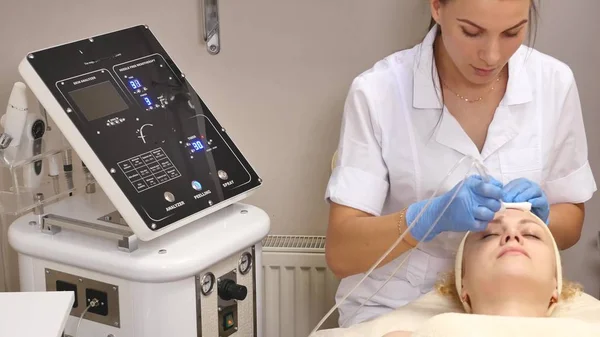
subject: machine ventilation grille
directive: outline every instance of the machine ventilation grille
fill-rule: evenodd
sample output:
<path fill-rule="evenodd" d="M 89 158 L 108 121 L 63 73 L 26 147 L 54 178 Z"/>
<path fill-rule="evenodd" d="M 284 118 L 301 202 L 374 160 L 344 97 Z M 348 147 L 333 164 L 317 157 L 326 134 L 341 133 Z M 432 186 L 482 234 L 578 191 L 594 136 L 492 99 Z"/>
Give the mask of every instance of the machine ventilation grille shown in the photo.
<path fill-rule="evenodd" d="M 325 249 L 325 236 L 307 236 L 285 235 L 269 235 L 262 241 L 263 249 L 266 252 L 270 251 L 285 252 L 315 253 L 324 253 Z"/>

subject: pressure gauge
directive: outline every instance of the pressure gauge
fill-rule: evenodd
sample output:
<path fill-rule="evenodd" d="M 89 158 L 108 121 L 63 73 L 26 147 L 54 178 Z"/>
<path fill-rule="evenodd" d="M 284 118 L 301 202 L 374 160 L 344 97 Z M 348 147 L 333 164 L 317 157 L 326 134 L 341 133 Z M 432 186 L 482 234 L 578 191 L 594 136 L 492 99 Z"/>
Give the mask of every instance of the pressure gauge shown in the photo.
<path fill-rule="evenodd" d="M 241 274 L 247 274 L 250 270 L 252 266 L 252 256 L 250 253 L 246 252 L 241 255 L 239 262 L 239 270 Z"/>
<path fill-rule="evenodd" d="M 203 275 L 200 281 L 201 285 L 201 293 L 205 296 L 206 296 L 212 292 L 214 288 L 215 280 L 215 276 L 211 273 L 210 272 Z"/>

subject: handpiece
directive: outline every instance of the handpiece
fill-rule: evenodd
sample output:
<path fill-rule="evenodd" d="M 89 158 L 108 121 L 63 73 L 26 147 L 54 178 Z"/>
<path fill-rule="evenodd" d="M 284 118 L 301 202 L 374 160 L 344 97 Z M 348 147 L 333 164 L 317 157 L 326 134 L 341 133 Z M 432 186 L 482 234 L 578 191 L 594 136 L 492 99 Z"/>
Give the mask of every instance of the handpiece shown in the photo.
<path fill-rule="evenodd" d="M 71 149 L 66 149 L 62 154 L 63 165 L 63 169 L 67 186 L 67 189 L 71 191 L 74 187 L 73 176 L 72 153 Z M 70 144 L 68 142 L 63 135 L 62 139 L 63 145 L 68 148 Z M 68 196 L 72 196 L 72 192 L 70 192 Z"/>
<path fill-rule="evenodd" d="M 95 185 L 95 180 L 93 176 L 83 161 L 82 162 L 82 167 L 83 169 L 86 182 L 85 188 L 85 192 L 89 194 L 95 193 L 96 190 Z"/>
<path fill-rule="evenodd" d="M 63 160 L 63 170 L 64 172 L 68 190 L 72 190 L 74 188 L 73 177 L 72 155 L 71 149 L 67 149 L 69 150 L 65 150 L 62 154 Z M 72 195 L 71 191 L 70 193 L 70 197 Z"/>
<path fill-rule="evenodd" d="M 59 167 L 58 160 L 55 155 L 49 157 L 48 163 L 49 173 L 48 175 L 51 177 L 52 180 L 53 188 L 55 195 L 58 195 L 60 191 L 59 184 Z"/>
<path fill-rule="evenodd" d="M 24 131 L 28 112 L 28 106 L 26 92 L 26 85 L 21 82 L 16 82 L 13 86 L 8 102 L 5 114 L 0 119 L 0 123 L 4 129 L 4 131 L 0 136 L 0 148 L 5 149 L 8 147 L 17 147 L 20 145 L 22 136 Z"/>
<path fill-rule="evenodd" d="M 46 124 L 42 118 L 37 114 L 32 112 L 28 112 L 25 127 L 25 134 L 23 138 L 27 141 L 26 147 L 28 152 L 26 155 L 30 158 L 41 154 L 43 146 L 43 137 L 46 131 Z M 42 159 L 38 159 L 31 163 L 26 165 L 24 169 L 24 186 L 27 188 L 34 189 L 39 187 L 41 183 L 44 168 Z"/>

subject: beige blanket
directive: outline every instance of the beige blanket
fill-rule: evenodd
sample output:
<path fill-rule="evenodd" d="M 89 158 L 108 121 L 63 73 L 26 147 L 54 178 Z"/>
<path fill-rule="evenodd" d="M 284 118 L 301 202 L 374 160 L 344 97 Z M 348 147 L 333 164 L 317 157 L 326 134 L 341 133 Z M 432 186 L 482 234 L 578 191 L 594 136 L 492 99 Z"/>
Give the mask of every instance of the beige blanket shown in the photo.
<path fill-rule="evenodd" d="M 600 336 L 600 325 L 583 321 L 575 318 L 561 318 L 557 317 L 545 318 L 515 317 L 485 316 L 469 314 L 449 313 L 435 316 L 426 321 L 418 330 L 412 333 L 411 337 L 529 337 L 533 336 L 556 337 L 596 337 Z"/>
<path fill-rule="evenodd" d="M 551 318 L 524 318 L 472 315 L 465 314 L 461 306 L 442 296 L 433 291 L 410 304 L 369 322 L 365 322 L 346 329 L 339 328 L 319 331 L 313 337 L 381 337 L 387 333 L 400 330 L 415 332 L 414 337 L 463 336 L 508 336 L 512 337 L 531 336 L 558 337 L 569 336 L 596 336 L 600 337 L 600 301 L 585 293 L 567 302 L 560 303 L 555 310 Z"/>

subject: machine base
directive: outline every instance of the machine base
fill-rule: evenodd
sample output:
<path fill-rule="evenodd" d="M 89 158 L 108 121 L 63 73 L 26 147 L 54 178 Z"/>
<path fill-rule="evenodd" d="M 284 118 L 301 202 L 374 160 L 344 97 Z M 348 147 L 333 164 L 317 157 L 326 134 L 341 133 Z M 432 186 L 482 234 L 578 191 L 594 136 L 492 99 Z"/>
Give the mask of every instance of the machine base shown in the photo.
<path fill-rule="evenodd" d="M 270 225 L 268 215 L 260 209 L 247 205 L 235 204 L 174 232 L 148 242 L 140 241 L 138 249 L 132 252 L 120 250 L 115 241 L 65 229 L 53 234 L 44 233 L 35 222 L 38 217 L 33 214 L 25 215 L 14 222 L 9 229 L 9 241 L 17 252 L 20 272 L 21 291 L 49 291 L 58 290 L 73 291 L 77 296 L 64 334 L 74 336 L 81 316 L 85 312 L 76 337 L 193 337 L 260 336 L 262 322 L 260 301 L 262 297 L 261 264 L 261 248 L 259 243 L 268 233 Z M 75 217 L 86 213 L 86 207 L 99 214 L 107 214 L 98 198 L 106 197 L 101 194 L 93 196 L 87 195 L 75 196 L 45 208 L 46 213 Z M 98 215 L 87 212 L 87 220 L 97 219 Z M 89 306 L 95 298 L 98 306 Z M 72 206 L 80 211 L 74 213 Z"/>

